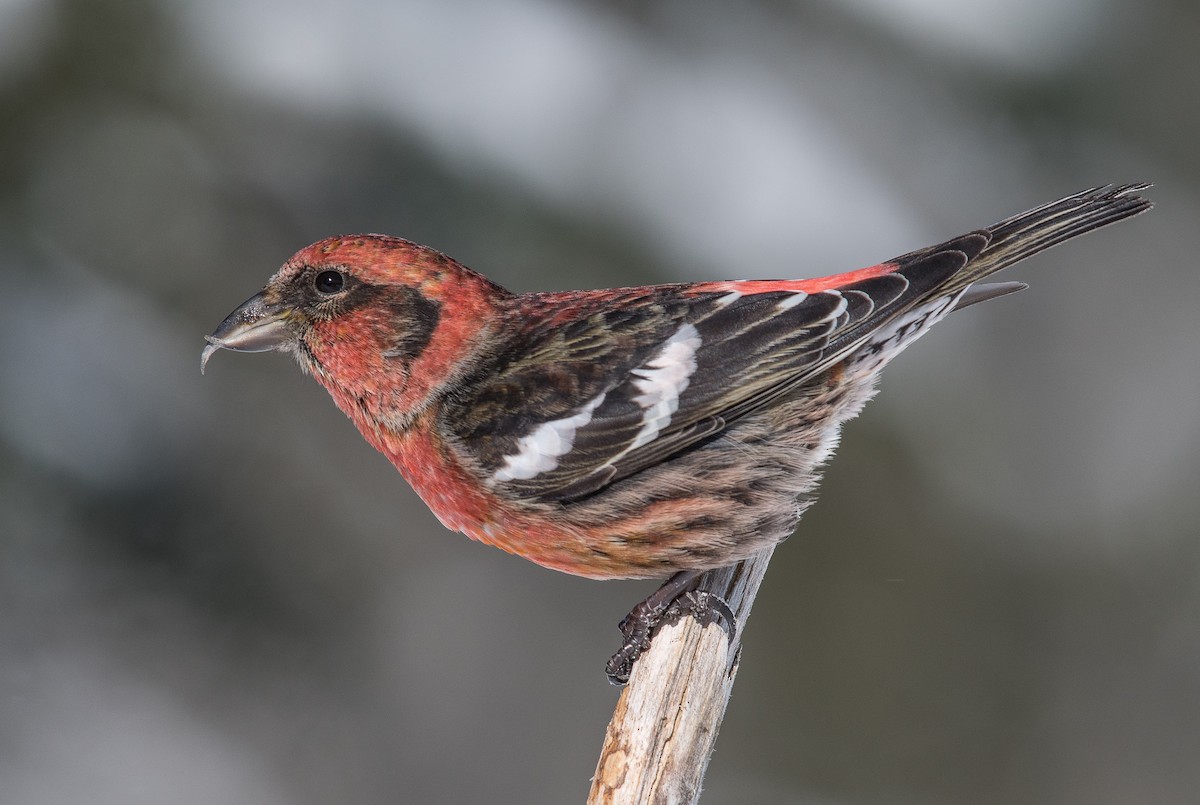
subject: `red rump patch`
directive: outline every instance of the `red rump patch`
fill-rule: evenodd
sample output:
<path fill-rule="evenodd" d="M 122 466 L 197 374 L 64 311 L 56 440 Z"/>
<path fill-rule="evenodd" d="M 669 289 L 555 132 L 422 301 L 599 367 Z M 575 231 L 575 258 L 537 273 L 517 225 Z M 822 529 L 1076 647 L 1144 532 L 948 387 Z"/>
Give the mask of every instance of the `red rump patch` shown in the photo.
<path fill-rule="evenodd" d="M 797 292 L 814 293 L 843 287 L 867 279 L 896 271 L 898 267 L 895 263 L 888 262 L 840 274 L 810 279 L 786 280 L 750 280 L 707 282 L 696 284 L 691 290 L 698 293 L 718 291 L 735 291 L 746 294 L 777 292 Z"/>

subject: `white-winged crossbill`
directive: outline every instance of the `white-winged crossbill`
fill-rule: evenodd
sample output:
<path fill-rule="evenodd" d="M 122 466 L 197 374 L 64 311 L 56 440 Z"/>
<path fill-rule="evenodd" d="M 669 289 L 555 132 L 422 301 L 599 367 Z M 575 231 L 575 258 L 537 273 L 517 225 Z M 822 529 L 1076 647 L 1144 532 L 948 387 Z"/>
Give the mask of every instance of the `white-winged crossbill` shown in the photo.
<path fill-rule="evenodd" d="M 657 615 L 703 571 L 731 565 L 787 538 L 812 500 L 822 465 L 836 446 L 841 426 L 868 402 L 883 365 L 952 310 L 1022 289 L 1021 283 L 978 284 L 980 280 L 1043 249 L 1148 209 L 1143 183 L 1087 190 L 931 247 L 867 268 L 817 279 L 726 281 L 515 295 L 437 251 L 396 237 L 361 235 L 329 238 L 302 249 L 208 337 L 201 366 L 218 349 L 288 352 L 324 387 L 370 443 L 390 460 L 445 526 L 550 568 L 592 578 L 674 577 L 624 623 L 627 641 L 613 677 L 623 678 Z"/>

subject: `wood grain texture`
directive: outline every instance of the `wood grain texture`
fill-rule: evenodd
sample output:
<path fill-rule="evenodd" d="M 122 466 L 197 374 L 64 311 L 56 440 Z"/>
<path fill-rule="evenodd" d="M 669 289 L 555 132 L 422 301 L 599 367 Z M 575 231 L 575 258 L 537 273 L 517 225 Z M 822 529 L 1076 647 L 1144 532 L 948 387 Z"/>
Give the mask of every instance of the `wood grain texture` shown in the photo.
<path fill-rule="evenodd" d="M 661 628 L 649 649 L 635 664 L 629 685 L 622 692 L 609 725 L 588 799 L 589 805 L 673 805 L 696 802 L 736 676 L 740 655 L 741 635 L 773 550 L 767 550 L 733 567 L 706 573 L 699 587 L 723 598 L 737 617 L 738 629 L 732 643 L 720 624 L 703 625 L 691 617 Z"/>

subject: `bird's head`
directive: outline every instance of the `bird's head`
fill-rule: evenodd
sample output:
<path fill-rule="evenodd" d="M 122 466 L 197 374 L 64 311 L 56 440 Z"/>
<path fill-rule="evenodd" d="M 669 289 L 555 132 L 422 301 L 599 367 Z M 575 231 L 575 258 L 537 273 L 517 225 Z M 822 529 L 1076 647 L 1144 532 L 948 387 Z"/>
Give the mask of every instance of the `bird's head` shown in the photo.
<path fill-rule="evenodd" d="M 267 283 L 264 288 L 233 311 L 208 337 L 202 354 L 201 371 L 219 348 L 242 352 L 279 351 L 289 353 L 332 393 L 344 410 L 351 399 L 360 405 L 363 399 L 406 410 L 418 405 L 438 383 L 455 374 L 455 366 L 471 356 L 481 337 L 487 334 L 508 292 L 437 251 L 397 238 L 373 234 L 328 238 L 298 251 Z"/>

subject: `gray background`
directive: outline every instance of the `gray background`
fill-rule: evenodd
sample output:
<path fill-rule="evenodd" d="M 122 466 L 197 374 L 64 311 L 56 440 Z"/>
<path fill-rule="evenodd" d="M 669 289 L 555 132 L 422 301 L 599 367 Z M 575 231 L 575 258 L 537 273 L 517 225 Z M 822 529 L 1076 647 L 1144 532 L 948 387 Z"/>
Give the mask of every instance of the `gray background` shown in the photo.
<path fill-rule="evenodd" d="M 1200 789 L 1200 364 L 1196 335 L 1200 5 L 1136 0 L 759 2 L 509 2 L 6 0 L 0 3 L 0 773 L 2 803 L 578 802 L 583 799 L 616 694 L 601 674 L 622 614 L 654 585 L 591 582 L 552 573 L 446 532 L 316 387 L 282 357 L 222 354 L 199 376 L 200 339 L 300 246 L 328 234 L 379 230 L 429 243 L 517 291 L 696 279 L 815 276 L 864 266 L 1097 183 L 1154 179 L 1155 213 L 1041 256 L 1010 273 L 1033 289 L 952 318 L 889 368 L 881 395 L 849 429 L 817 506 L 776 556 L 747 632 L 743 666 L 708 777 L 707 803 L 1182 802 Z"/>

